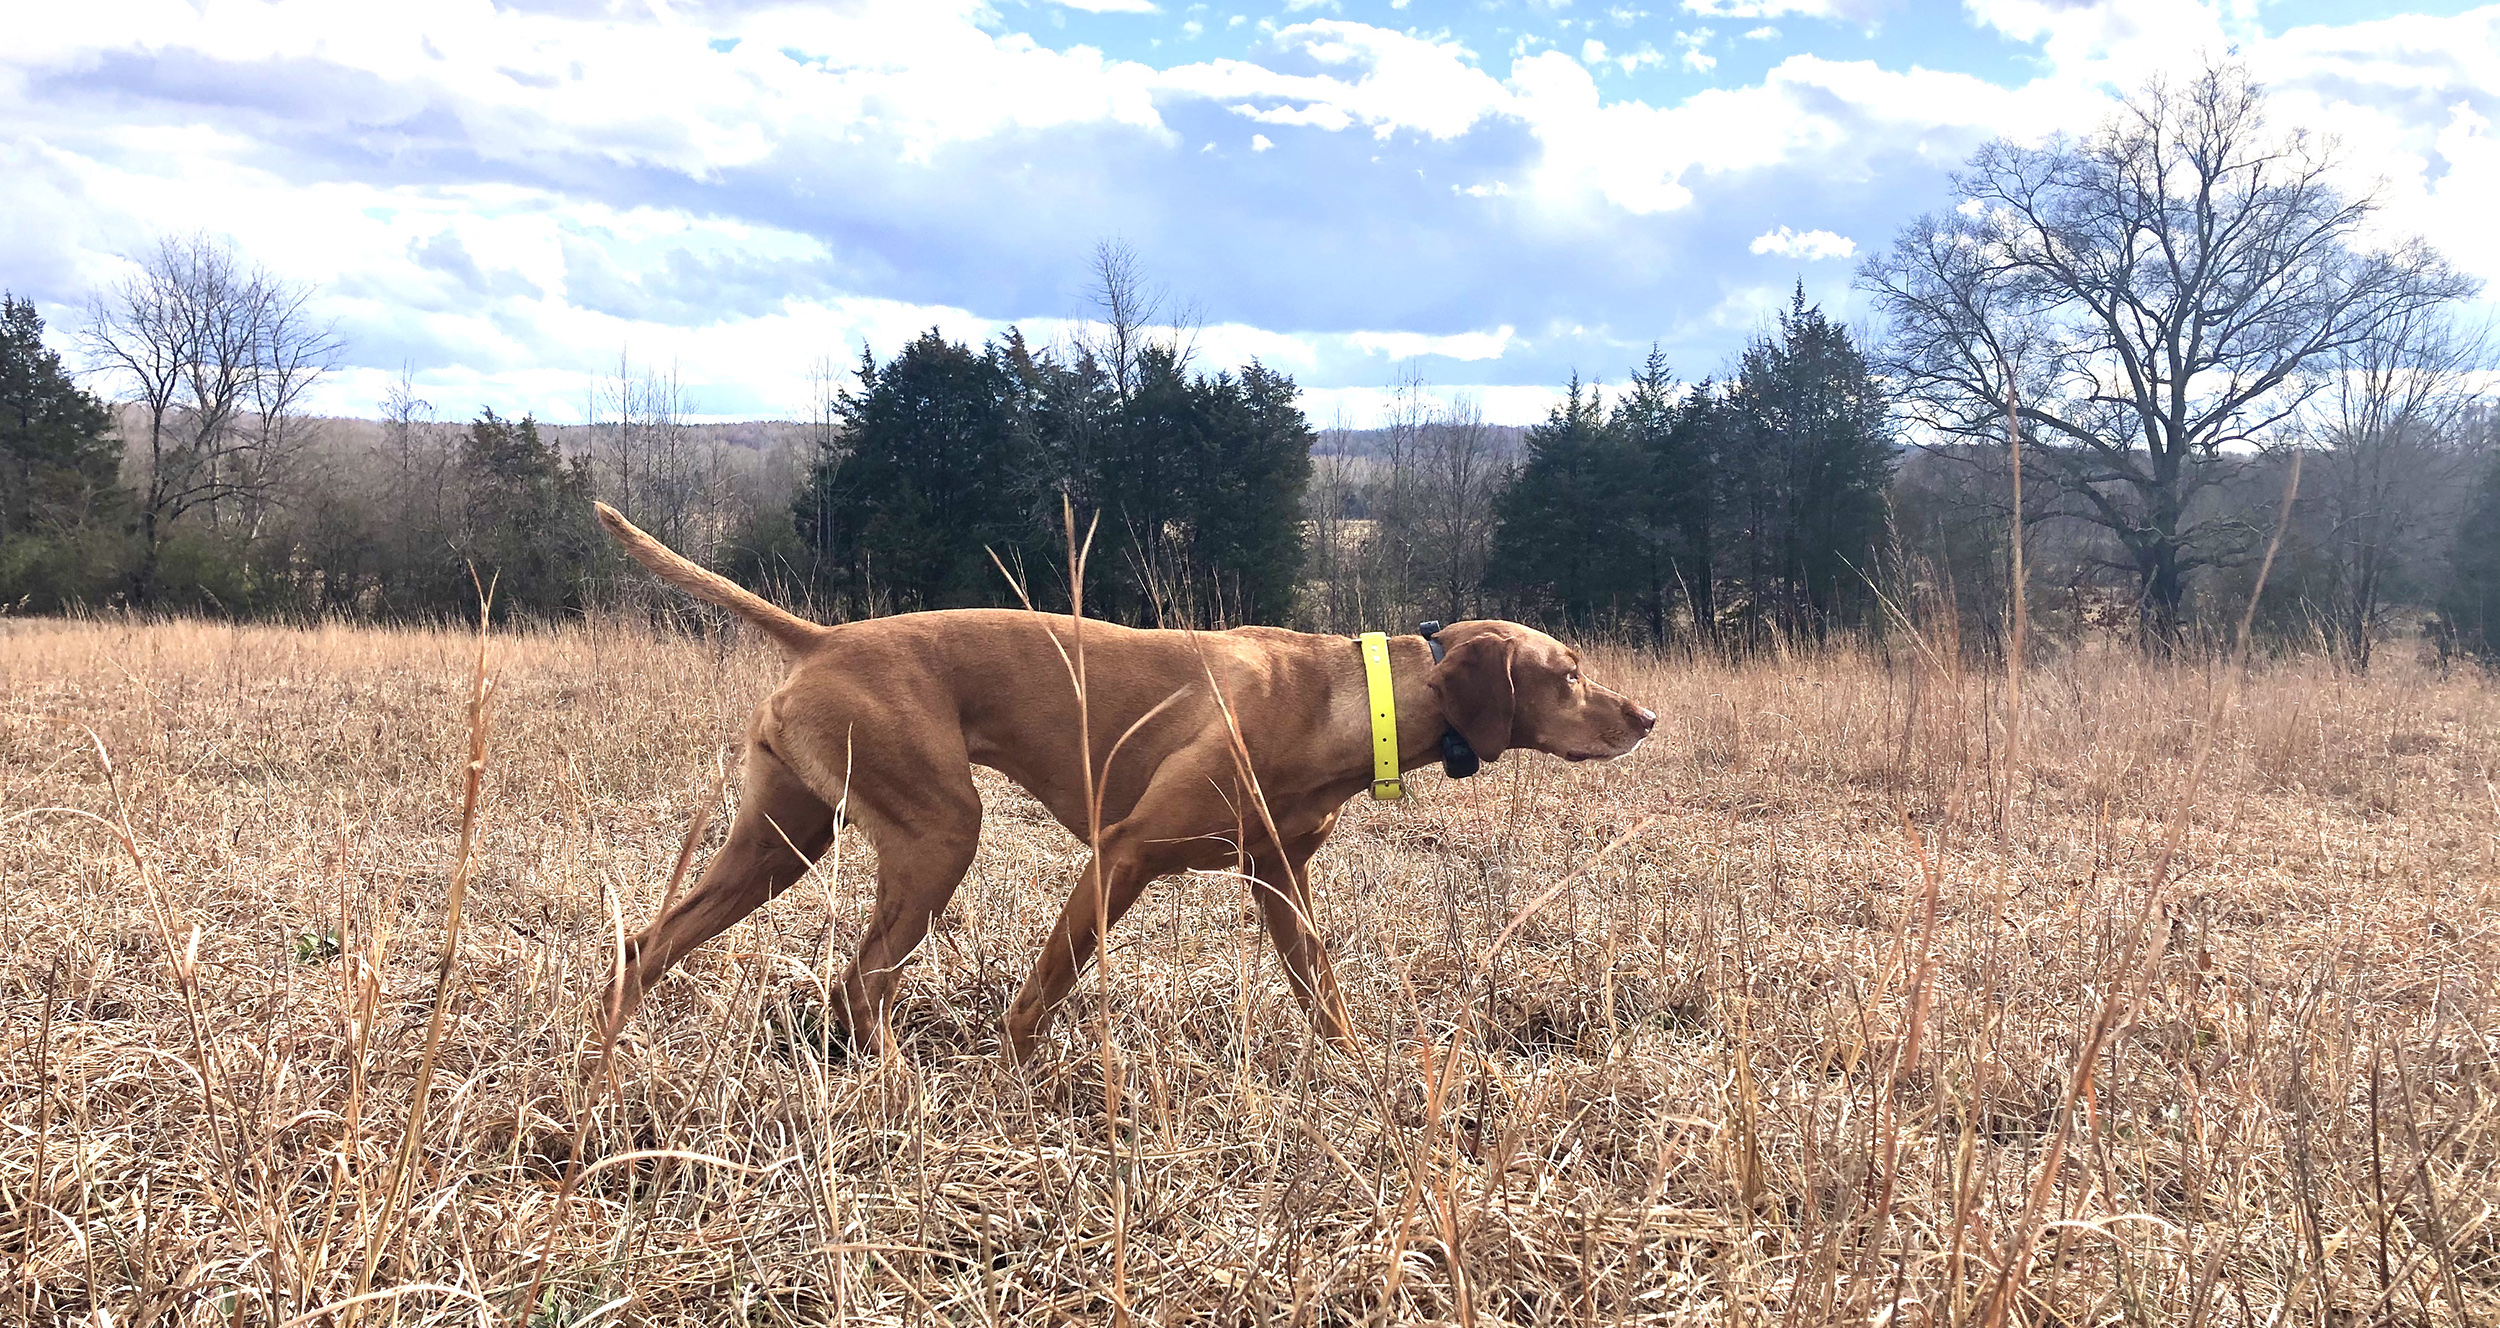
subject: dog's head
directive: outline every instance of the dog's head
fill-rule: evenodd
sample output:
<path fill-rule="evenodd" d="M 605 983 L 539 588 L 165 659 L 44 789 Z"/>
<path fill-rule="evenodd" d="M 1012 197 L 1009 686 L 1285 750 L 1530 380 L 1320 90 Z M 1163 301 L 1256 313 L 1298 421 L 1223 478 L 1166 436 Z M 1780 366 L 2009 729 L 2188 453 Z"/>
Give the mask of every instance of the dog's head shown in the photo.
<path fill-rule="evenodd" d="M 1449 724 L 1486 761 L 1514 748 L 1536 750 L 1571 760 L 1610 759 L 1629 753 L 1651 732 L 1656 713 L 1584 677 L 1578 651 L 1535 629 L 1507 621 L 1479 620 L 1452 624 L 1437 635 L 1448 651 L 1426 680 Z"/>

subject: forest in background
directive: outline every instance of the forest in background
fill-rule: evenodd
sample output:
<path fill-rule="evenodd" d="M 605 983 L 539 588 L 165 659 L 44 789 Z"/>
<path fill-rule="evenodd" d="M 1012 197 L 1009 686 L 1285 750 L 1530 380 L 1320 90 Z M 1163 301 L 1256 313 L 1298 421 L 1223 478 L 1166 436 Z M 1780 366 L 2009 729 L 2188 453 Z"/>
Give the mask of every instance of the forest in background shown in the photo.
<path fill-rule="evenodd" d="M 475 612 L 471 570 L 494 579 L 501 612 L 526 617 L 659 602 L 612 555 L 588 514 L 598 497 L 698 560 L 829 620 L 952 605 L 1066 602 L 1064 513 L 1096 525 L 1087 606 L 1119 621 L 1175 625 L 1268 622 L 1344 631 L 1497 613 L 1592 636 L 1737 650 L 1934 621 L 1984 650 L 2006 629 L 2017 527 L 2034 628 L 2053 640 L 2110 632 L 2168 650 L 2237 615 L 2281 526 L 2258 617 L 2268 634 L 2364 665 L 2383 644 L 2489 658 L 2500 644 L 2500 421 L 2484 394 L 2490 347 L 2455 315 L 2477 287 L 2421 242 L 2377 234 L 2372 201 L 2331 187 L 2327 146 L 2266 125 L 2261 89 L 2227 65 L 2183 85 L 2148 84 L 2090 138 L 1984 147 L 1955 179 L 1958 205 L 1918 219 L 1858 272 L 1881 320 L 1868 346 L 1797 293 L 1735 361 L 1689 382 L 1653 351 L 1614 382 L 1571 380 L 1549 418 L 1526 430 L 1487 424 L 1473 399 L 1406 374 L 1377 428 L 1313 427 L 1291 378 L 1261 366 L 1201 370 L 1187 309 L 1173 307 L 1118 243 L 1091 257 L 1096 321 L 1062 343 L 955 344 L 931 330 L 884 361 L 818 362 L 802 419 L 698 425 L 674 375 L 620 359 L 589 378 L 587 424 L 440 419 L 406 376 L 368 421 L 310 417 L 302 402 L 344 348 L 311 314 L 314 293 L 248 266 L 209 236 L 169 237 L 88 310 L 69 359 L 47 348 L 34 307 L 11 297 L 0 320 L 0 607 L 14 613 L 112 609 L 286 619 L 425 620 Z"/>

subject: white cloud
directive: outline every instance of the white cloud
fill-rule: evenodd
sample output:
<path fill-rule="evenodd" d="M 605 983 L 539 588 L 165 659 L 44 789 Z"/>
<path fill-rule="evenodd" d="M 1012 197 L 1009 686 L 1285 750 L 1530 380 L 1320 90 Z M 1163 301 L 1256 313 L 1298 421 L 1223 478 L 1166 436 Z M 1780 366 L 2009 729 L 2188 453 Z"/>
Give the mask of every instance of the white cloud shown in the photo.
<path fill-rule="evenodd" d="M 1605 62 L 1607 58 L 1607 49 L 1605 43 L 1591 37 L 1584 42 L 1581 57 L 1584 63 L 1593 65 Z"/>
<path fill-rule="evenodd" d="M 2490 222 L 2500 211 L 2500 136 L 2493 131 L 2490 89 L 2500 86 L 2500 8 L 2486 7 L 2451 18 L 2406 16 L 2339 27 L 2300 27 L 2248 50 L 2253 73 L 2268 86 L 2274 122 L 2332 126 L 2341 152 L 2343 188 L 2375 195 L 2381 205 L 2373 227 L 2381 239 L 2422 234 L 2461 267 L 2489 282 L 2500 283 L 2500 229 Z"/>
<path fill-rule="evenodd" d="M 1242 103 L 1227 108 L 1233 113 L 1260 123 L 1293 126 L 1310 126 L 1333 132 L 1346 128 L 1354 122 L 1354 117 L 1342 107 L 1334 104 L 1318 103 L 1302 107 L 1284 106 L 1262 109 L 1252 104 Z"/>
<path fill-rule="evenodd" d="M 1766 40 L 1774 40 L 1780 37 L 1780 31 L 1776 26 L 1764 25 L 1749 30 L 1741 34 L 1744 39 L 1761 41 Z"/>
<path fill-rule="evenodd" d="M 1704 17 L 1735 19 L 1776 18 L 1795 16 L 1826 18 L 1840 16 L 1841 7 L 1830 0 L 1681 0 L 1684 12 Z"/>
<path fill-rule="evenodd" d="M 1550 52 L 1516 62 L 1508 85 L 1515 98 L 1510 109 L 1536 133 L 1542 152 L 1532 176 L 1539 193 L 1555 206 L 1589 193 L 1635 215 L 1680 209 L 1693 201 L 1689 174 L 1773 170 L 1800 160 L 1819 160 L 1824 170 L 1850 170 L 1888 140 L 1918 143 L 1941 135 L 1939 151 L 1957 161 L 1971 135 L 1998 132 L 2036 134 L 2068 122 L 2064 101 L 2009 91 L 1971 76 L 1918 69 L 1896 74 L 1866 62 L 1833 62 L 1809 55 L 1789 56 L 1752 87 L 1704 90 L 1669 108 L 1655 108 L 1636 101 L 1602 102 L 1586 70 L 1575 61 Z"/>
<path fill-rule="evenodd" d="M 1682 66 L 1690 72 L 1706 73 L 1716 66 L 1717 60 L 1702 49 L 1714 35 L 1714 30 L 1707 27 L 1698 27 L 1692 30 L 1676 33 L 1676 40 L 1685 47 L 1681 60 Z"/>
<path fill-rule="evenodd" d="M 1071 9 L 1094 13 L 1158 13 L 1157 6 L 1150 0 L 1053 0 L 1053 2 Z"/>
<path fill-rule="evenodd" d="M 1357 348 L 1367 354 L 1406 359 L 1429 355 L 1465 361 L 1500 359 L 1516 335 L 1513 327 L 1505 325 L 1492 332 L 1479 331 L 1437 336 L 1408 332 L 1355 332 L 1347 339 Z"/>
<path fill-rule="evenodd" d="M 2223 57 L 2236 42 L 2258 37 L 2252 22 L 2231 19 L 2224 11 L 2229 1 L 2216 5 L 2168 0 L 2103 0 L 2079 5 L 2066 0 L 1965 0 L 1971 17 L 2016 41 L 2039 44 L 2061 81 L 2098 82 L 2129 90 L 2150 74 L 2208 56 Z"/>
<path fill-rule="evenodd" d="M 1464 396 L 1479 405 L 1488 424 L 1533 425 L 1542 422 L 1563 400 L 1563 391 L 1544 384 L 1489 384 L 1445 387 L 1427 394 L 1443 400 Z M 1315 428 L 1343 427 L 1357 429 L 1378 427 L 1387 420 L 1390 410 L 1398 404 L 1398 392 L 1394 388 L 1363 386 L 1305 389 L 1302 409 Z"/>
<path fill-rule="evenodd" d="M 1811 230 L 1800 233 L 1785 225 L 1754 239 L 1748 247 L 1753 254 L 1772 254 L 1809 261 L 1852 257 L 1857 247 L 1853 239 L 1824 230 Z"/>
<path fill-rule="evenodd" d="M 1333 72 L 1311 75 L 1286 74 L 1241 60 L 1224 59 L 1166 70 L 1155 79 L 1160 89 L 1231 103 L 1252 99 L 1303 103 L 1304 107 L 1332 106 L 1344 115 L 1343 124 L 1366 123 L 1382 139 L 1406 128 L 1443 140 L 1454 138 L 1505 107 L 1510 100 L 1501 83 L 1479 69 L 1462 45 L 1336 20 L 1322 20 L 1279 29 L 1273 43 Z"/>
<path fill-rule="evenodd" d="M 1905 171 L 1941 173 L 1986 137 L 2088 129 L 2143 72 L 2178 68 L 2235 40 L 2272 92 L 2274 121 L 2331 127 L 2345 144 L 2356 189 L 2379 182 L 2386 234 L 2424 233 L 2467 269 L 2500 281 L 2499 11 L 2257 32 L 2243 0 L 1970 0 L 1979 20 L 2043 53 L 2043 73 L 2013 88 L 1954 73 L 1794 54 L 1754 80 L 1659 105 L 1603 97 L 1583 60 L 1534 44 L 1481 57 L 1461 42 L 1330 19 L 1276 28 L 1246 57 L 1159 69 L 1006 31 L 983 0 L 858 0 L 841 8 L 612 6 L 596 20 L 482 4 L 374 9 L 345 0 L 92 0 L 27 10 L 0 51 L 0 271 L 62 293 L 96 287 L 158 230 L 209 226 L 291 278 L 318 283 L 376 356 L 434 355 L 440 390 L 567 419 L 586 370 L 629 343 L 639 359 L 673 358 L 719 399 L 798 402 L 806 359 L 865 338 L 884 354 L 927 325 L 974 340 L 1074 303 L 1065 274 L 1029 277 L 1044 262 L 1076 266 L 1106 214 L 1179 230 L 1243 223 L 1243 234 L 1313 253 L 1296 283 L 1242 280 L 1219 264 L 1155 274 L 1236 321 L 1201 342 L 1210 368 L 1246 352 L 1343 382 L 1391 357 L 1444 356 L 1539 378 L 1570 354 L 1617 355 L 1607 332 L 1577 344 L 1541 331 L 1552 300 L 1604 308 L 1640 288 L 1668 328 L 1751 330 L 1763 315 L 1724 284 L 1668 289 L 1673 247 L 1727 250 L 1786 214 L 1878 238 L 1895 223 L 1829 207 L 1918 209 L 1952 201 L 1895 183 Z M 1366 197 L 1382 225 L 1413 228 L 1429 261 L 1387 262 L 1343 209 L 1345 178 L 1227 193 L 1225 154 L 1178 139 L 1212 108 L 1262 127 L 1373 136 L 1346 168 L 1412 181 L 1401 135 L 1467 143 L 1402 204 Z M 1750 21 L 1861 18 L 1860 0 L 1691 0 L 1688 14 Z M 1854 255 L 1846 234 L 1779 226 L 1751 241 L 1751 252 L 1809 263 Z M 1022 166 L 1045 178 L 1057 152 L 1105 197 L 1020 193 L 1001 183 Z M 365 411 L 374 396 L 369 368 L 339 375 L 328 406 Z M 1633 70 L 1667 56 L 1588 40 L 1578 55 Z M 1501 330 L 1436 335 L 1453 306 Z M 1702 40 L 1660 41 L 1672 56 L 1710 60 Z M 1398 310 L 1347 307 L 1349 290 Z M 973 270 L 1000 287 L 937 279 Z M 1145 0 L 1085 7 L 1144 12 Z M 1619 334 L 1645 345 L 1655 322 Z M 1157 173 L 1199 192 L 1178 199 Z"/>
<path fill-rule="evenodd" d="M 1191 337 L 1192 362 L 1220 368 L 1246 364 L 1255 359 L 1267 366 L 1298 373 L 1308 372 L 1320 365 L 1318 349 L 1309 337 L 1270 331 L 1235 322 L 1202 327 Z"/>
<path fill-rule="evenodd" d="M 1636 50 L 1612 54 L 1609 61 L 1628 74 L 1637 73 L 1641 68 L 1664 65 L 1667 57 L 1648 42 L 1643 42 Z"/>

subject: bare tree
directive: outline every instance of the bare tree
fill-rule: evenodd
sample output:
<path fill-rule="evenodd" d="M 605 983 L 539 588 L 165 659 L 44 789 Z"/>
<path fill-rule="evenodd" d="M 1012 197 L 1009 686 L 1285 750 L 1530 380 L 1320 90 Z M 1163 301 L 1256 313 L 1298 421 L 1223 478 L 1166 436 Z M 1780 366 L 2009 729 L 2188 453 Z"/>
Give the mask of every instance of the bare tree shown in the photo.
<path fill-rule="evenodd" d="M 1098 324 L 1077 334 L 1081 349 L 1092 356 L 1108 376 L 1120 401 L 1125 402 L 1134 397 L 1139 381 L 1139 357 L 1150 342 L 1151 329 L 1161 310 L 1164 292 L 1146 285 L 1134 249 L 1122 240 L 1099 241 L 1091 258 L 1087 295 L 1101 315 Z"/>
<path fill-rule="evenodd" d="M 839 366 L 832 355 L 820 355 L 811 361 L 808 371 L 809 396 L 805 432 L 805 455 L 799 464 L 799 478 L 793 488 L 807 508 L 793 523 L 801 531 L 828 530 L 832 520 L 832 477 L 844 451 L 844 399 Z M 817 585 L 823 572 L 813 564 L 820 551 L 815 540 L 805 540 L 811 563 L 804 571 L 805 585 Z"/>
<path fill-rule="evenodd" d="M 1494 528 L 1494 499 L 1509 477 L 1511 462 L 1484 421 L 1479 401 L 1460 393 L 1438 407 L 1424 431 L 1416 463 L 1417 476 L 1414 506 L 1416 561 L 1420 581 L 1428 588 L 1427 610 L 1453 621 L 1474 613 L 1487 569 Z"/>
<path fill-rule="evenodd" d="M 687 427 L 684 389 L 673 362 L 665 373 L 651 367 L 636 370 L 628 352 L 621 350 L 614 375 L 595 378 L 590 395 L 590 421 L 602 488 L 621 511 L 665 541 L 705 562 L 726 533 L 720 520 L 730 480 L 718 448 L 704 447 Z"/>
<path fill-rule="evenodd" d="M 1956 179 L 1962 205 L 1916 221 L 1859 275 L 1891 320 L 1891 351 L 1883 365 L 1918 424 L 1943 437 L 1979 441 L 2003 429 L 2012 363 L 2027 452 L 2072 501 L 2075 514 L 2108 530 L 2136 581 L 2147 640 L 2168 644 L 2180 629 L 2187 579 L 2197 568 L 2235 560 L 2253 543 L 2248 523 L 2197 500 L 2217 479 L 2224 450 L 2269 438 L 2322 385 L 2327 367 L 2401 320 L 2467 295 L 2476 287 L 2418 238 L 2373 250 L 2363 233 L 2377 205 L 2334 188 L 2332 144 L 2266 127 L 2261 91 L 2238 65 L 2210 67 L 2183 87 L 2151 81 L 2090 138 L 2030 148 L 2002 140 L 1984 147 Z"/>
<path fill-rule="evenodd" d="M 1355 512 L 1360 510 L 1358 462 L 1351 449 L 1352 427 L 1341 405 L 1328 428 L 1320 431 L 1312 452 L 1314 473 L 1304 495 L 1310 534 L 1308 573 L 1311 583 L 1310 607 L 1315 624 L 1323 630 L 1341 630 L 1364 619 L 1360 605 L 1360 543 Z"/>
<path fill-rule="evenodd" d="M 1403 618 L 1419 598 L 1416 592 L 1426 519 L 1426 455 L 1430 437 L 1439 420 L 1440 404 L 1429 395 L 1418 365 L 1410 361 L 1400 372 L 1381 422 L 1379 456 L 1367 504 L 1372 517 L 1369 566 L 1370 578 L 1386 615 Z"/>
<path fill-rule="evenodd" d="M 298 409 L 305 391 L 332 365 L 340 345 L 333 329 L 310 315 L 310 288 L 283 282 L 262 268 L 242 269 L 226 242 L 196 234 L 163 239 L 135 274 L 95 301 L 82 340 L 90 361 L 140 410 L 147 434 L 132 458 L 137 466 L 141 559 L 133 584 L 134 603 L 152 604 L 163 551 L 176 523 L 196 513 L 205 524 L 248 536 L 257 530 L 301 441 Z"/>
<path fill-rule="evenodd" d="M 1099 316 L 1092 325 L 1078 330 L 1073 338 L 1080 353 L 1091 356 L 1109 378 L 1119 401 L 1125 404 L 1134 397 L 1140 385 L 1140 360 L 1146 350 L 1159 344 L 1171 352 L 1177 365 L 1189 364 L 1201 315 L 1193 302 L 1174 303 L 1165 287 L 1148 282 L 1134 248 L 1121 239 L 1098 241 L 1089 263 L 1086 295 Z"/>
<path fill-rule="evenodd" d="M 2444 546 L 2465 471 L 2462 432 L 2476 402 L 2469 376 L 2485 362 L 2482 338 L 2461 335 L 2439 312 L 2423 308 L 2393 319 L 2358 344 L 2339 351 L 2306 420 L 2301 441 L 2312 449 L 2311 469 L 2325 582 L 2321 606 L 2344 657 L 2357 668 L 2366 669 L 2395 597 L 2420 599 Z"/>
<path fill-rule="evenodd" d="M 442 601 L 449 593 L 439 583 L 463 500 L 458 490 L 457 443 L 450 430 L 436 420 L 432 403 L 418 396 L 412 374 L 406 365 L 381 402 L 383 459 L 391 469 L 385 485 L 383 608 L 395 612 Z"/>
<path fill-rule="evenodd" d="M 1360 442 L 1341 414 L 1315 445 L 1309 496 L 1313 553 L 1309 570 L 1318 587 L 1318 621 L 1334 629 L 1362 623 L 1393 624 L 1435 614 L 1454 620 L 1477 610 L 1490 554 L 1496 493 L 1508 480 L 1512 459 L 1499 432 L 1484 422 L 1479 404 L 1466 394 L 1438 395 L 1424 381 L 1416 365 L 1402 367 L 1377 425 Z"/>

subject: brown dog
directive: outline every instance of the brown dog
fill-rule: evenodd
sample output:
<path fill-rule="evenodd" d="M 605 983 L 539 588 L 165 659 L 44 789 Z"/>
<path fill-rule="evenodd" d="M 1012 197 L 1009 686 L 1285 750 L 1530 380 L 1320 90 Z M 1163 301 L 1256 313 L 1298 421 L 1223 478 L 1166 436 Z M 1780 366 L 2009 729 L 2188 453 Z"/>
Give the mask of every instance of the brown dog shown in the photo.
<path fill-rule="evenodd" d="M 748 727 L 739 808 L 725 844 L 690 891 L 628 943 L 608 1007 L 620 1021 L 670 965 L 801 878 L 832 840 L 836 810 L 867 834 L 879 860 L 875 909 L 845 983 L 839 1018 L 847 1030 L 870 1030 L 890 1006 L 897 973 L 973 861 L 983 811 L 969 767 L 987 765 L 1014 780 L 1080 839 L 1090 828 L 1077 699 L 1053 642 L 1076 649 L 1071 619 L 1010 610 L 929 611 L 828 627 L 806 622 L 686 560 L 601 503 L 598 517 L 629 554 L 672 585 L 737 614 L 777 640 L 795 659 L 787 680 L 756 709 Z M 1364 667 L 1355 641 L 1258 626 L 1211 633 L 1135 629 L 1089 620 L 1082 628 L 1090 750 L 1099 783 L 1101 840 L 1005 1020 L 1005 1053 L 1021 1062 L 1095 950 L 1098 914 L 1116 923 L 1153 879 L 1179 871 L 1240 866 L 1258 881 L 1266 922 L 1296 998 L 1332 1039 L 1350 1031 L 1312 924 L 1305 864 L 1333 829 L 1341 805 L 1371 785 L 1371 736 Z M 1470 621 L 1445 628 L 1440 664 L 1420 635 L 1390 639 L 1401 769 L 1440 760 L 1443 733 L 1454 730 L 1486 761 L 1517 747 L 1577 760 L 1625 755 L 1654 727 L 1653 712 L 1582 677 L 1577 652 L 1543 633 L 1506 621 Z M 1236 760 L 1235 726 L 1248 761 Z"/>

